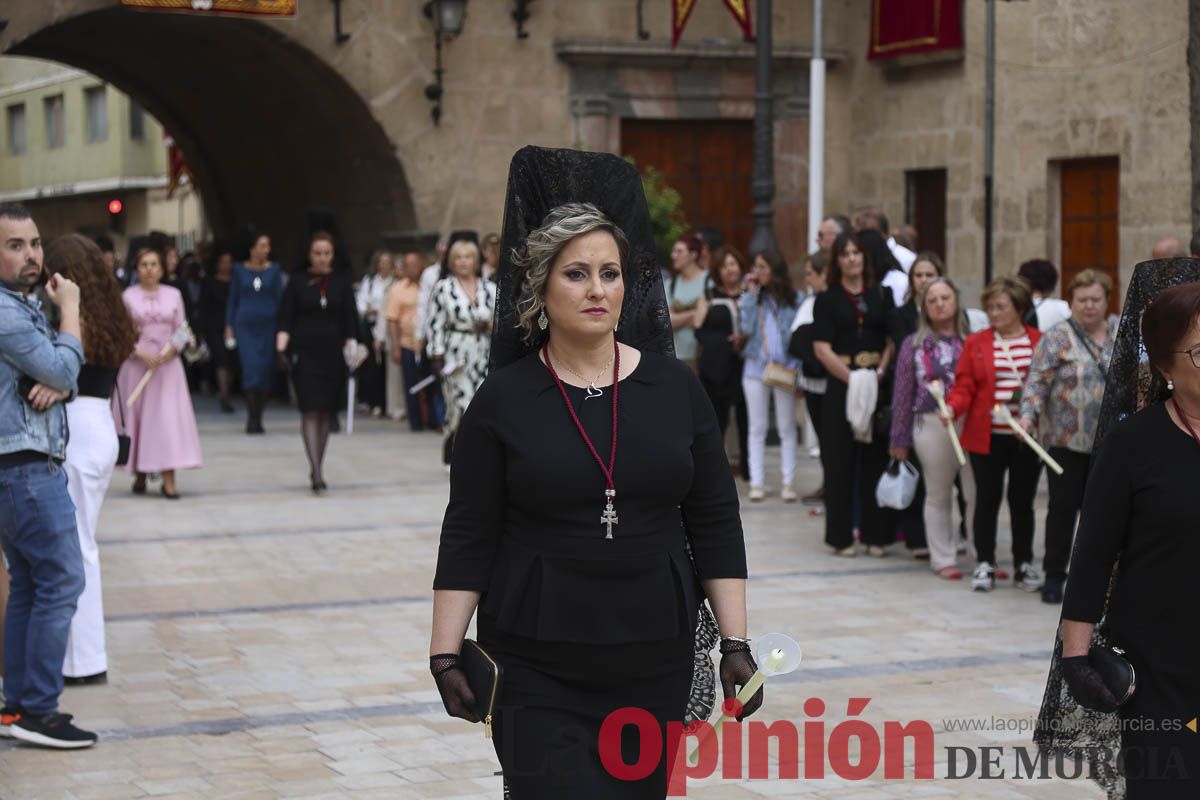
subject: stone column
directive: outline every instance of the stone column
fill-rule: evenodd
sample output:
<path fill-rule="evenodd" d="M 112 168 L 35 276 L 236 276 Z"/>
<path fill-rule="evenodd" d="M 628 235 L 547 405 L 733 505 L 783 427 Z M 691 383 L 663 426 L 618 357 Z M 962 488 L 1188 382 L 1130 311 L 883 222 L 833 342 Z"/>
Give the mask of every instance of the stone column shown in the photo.
<path fill-rule="evenodd" d="M 1188 13 L 1189 37 L 1187 55 L 1189 78 L 1189 100 L 1191 183 L 1191 221 L 1192 231 L 1200 229 L 1200 0 L 1188 0 Z"/>

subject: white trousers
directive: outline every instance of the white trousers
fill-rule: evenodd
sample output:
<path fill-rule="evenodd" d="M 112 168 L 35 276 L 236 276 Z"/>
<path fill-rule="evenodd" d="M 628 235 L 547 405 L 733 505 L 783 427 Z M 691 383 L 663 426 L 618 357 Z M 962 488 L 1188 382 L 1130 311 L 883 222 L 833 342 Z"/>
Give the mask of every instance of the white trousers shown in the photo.
<path fill-rule="evenodd" d="M 398 419 L 406 410 L 406 399 L 403 385 L 401 364 L 395 363 L 391 357 L 393 343 L 389 337 L 384 353 L 385 369 L 385 391 L 386 413 L 389 418 Z"/>
<path fill-rule="evenodd" d="M 960 476 L 966 507 L 966 520 L 969 542 L 973 539 L 972 523 L 976 498 L 975 484 L 969 460 L 960 468 L 946 429 L 936 413 L 925 413 L 915 417 L 913 429 L 913 445 L 922 469 L 926 491 L 924 511 L 927 545 L 930 552 L 930 567 L 935 571 L 957 563 L 958 530 L 954 523 L 953 498 L 955 477 Z"/>
<path fill-rule="evenodd" d="M 797 428 L 795 416 L 796 392 L 769 386 L 757 378 L 743 377 L 743 389 L 747 405 L 750 484 L 754 486 L 764 486 L 764 452 L 768 427 L 769 401 L 774 396 L 776 424 L 781 440 L 782 485 L 793 486 L 796 463 Z"/>
<path fill-rule="evenodd" d="M 100 563 L 96 537 L 96 528 L 101 508 L 118 453 L 118 445 L 109 400 L 80 396 L 66 405 L 70 435 L 64 465 L 67 474 L 69 494 L 76 508 L 76 520 L 84 564 L 85 586 L 71 624 L 63 670 L 64 677 L 84 677 L 107 671 Z"/>

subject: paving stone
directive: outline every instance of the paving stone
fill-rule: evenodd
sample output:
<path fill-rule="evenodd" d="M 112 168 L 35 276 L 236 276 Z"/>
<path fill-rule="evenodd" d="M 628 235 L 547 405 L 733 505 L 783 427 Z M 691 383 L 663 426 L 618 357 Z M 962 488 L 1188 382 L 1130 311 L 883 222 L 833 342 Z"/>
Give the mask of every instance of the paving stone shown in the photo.
<path fill-rule="evenodd" d="M 180 474 L 181 503 L 130 496 L 125 475 L 114 477 L 99 525 L 111 672 L 108 685 L 67 690 L 63 703 L 82 726 L 100 730 L 102 742 L 93 750 L 71 753 L 41 751 L 0 740 L 0 795 L 6 800 L 164 798 L 498 798 L 495 751 L 477 727 L 446 717 L 426 663 L 432 575 L 448 485 L 440 467 L 440 437 L 378 420 L 356 420 L 356 433 L 331 438 L 326 473 L 332 489 L 325 497 L 311 497 L 294 412 L 274 405 L 267 415 L 267 436 L 246 437 L 237 421 L 216 413 L 210 399 L 196 399 L 207 468 Z M 797 674 L 769 681 L 759 721 L 815 721 L 803 712 L 806 699 L 821 698 L 826 736 L 847 717 L 847 698 L 868 697 L 867 722 L 928 720 L 935 731 L 935 770 L 945 773 L 945 746 L 1029 746 L 1027 731 L 947 731 L 948 720 L 1030 720 L 1036 716 L 1059 610 L 1007 585 L 988 595 L 972 594 L 964 583 L 941 582 L 897 545 L 887 559 L 833 559 L 823 544 L 823 518 L 772 498 L 743 509 L 751 575 L 748 587 L 752 637 L 777 629 L 799 640 L 805 655 Z M 689 782 L 689 796 L 700 800 L 941 798 L 1101 800 L 1100 789 L 1083 781 L 915 781 L 908 755 L 905 781 L 884 781 L 881 770 L 862 782 L 837 778 L 826 763 L 824 780 L 779 780 L 777 754 L 772 749 L 770 780 L 715 777 Z M 820 479 L 817 461 L 800 457 L 798 487 L 814 489 Z M 1002 512 L 999 553 L 1010 547 L 1007 516 Z M 778 450 L 768 448 L 767 473 L 778 473 Z M 1039 500 L 1039 553 L 1045 494 Z"/>

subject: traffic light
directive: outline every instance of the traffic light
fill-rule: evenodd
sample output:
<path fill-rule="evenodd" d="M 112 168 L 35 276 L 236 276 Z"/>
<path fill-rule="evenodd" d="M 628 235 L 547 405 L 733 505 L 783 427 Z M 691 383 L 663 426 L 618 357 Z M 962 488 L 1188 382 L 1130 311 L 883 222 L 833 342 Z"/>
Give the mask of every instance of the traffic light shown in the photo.
<path fill-rule="evenodd" d="M 107 207 L 109 226 L 110 230 L 123 234 L 125 222 L 125 209 L 123 201 L 119 198 L 113 198 L 108 201 Z"/>

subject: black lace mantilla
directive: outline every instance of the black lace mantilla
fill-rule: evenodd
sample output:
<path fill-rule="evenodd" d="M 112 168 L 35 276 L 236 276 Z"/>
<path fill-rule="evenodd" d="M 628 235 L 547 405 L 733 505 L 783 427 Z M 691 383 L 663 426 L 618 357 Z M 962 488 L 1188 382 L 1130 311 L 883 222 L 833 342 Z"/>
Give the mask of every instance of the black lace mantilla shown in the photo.
<path fill-rule="evenodd" d="M 1141 315 L 1161 291 L 1181 284 L 1200 282 L 1200 259 L 1176 258 L 1142 262 L 1136 268 L 1127 293 L 1110 365 L 1094 447 L 1098 446 L 1117 423 L 1152 403 L 1165 401 L 1168 395 L 1164 381 L 1149 367 L 1141 335 Z M 1033 739 L 1041 750 L 1087 759 L 1091 767 L 1089 774 L 1107 793 L 1109 800 L 1123 800 L 1126 794 L 1124 778 L 1118 773 L 1116 761 L 1121 746 L 1118 714 L 1093 711 L 1082 707 L 1070 696 L 1062 672 L 1062 637 L 1060 628 L 1057 635 L 1045 693 Z M 1093 637 L 1093 644 L 1109 645 L 1103 618 Z M 1119 568 L 1118 562 L 1109 583 L 1109 597 Z"/>
<path fill-rule="evenodd" d="M 614 154 L 525 146 L 515 154 L 510 165 L 504 217 L 495 315 L 489 367 L 493 370 L 513 362 L 541 347 L 542 335 L 527 343 L 517 325 L 519 299 L 524 272 L 512 263 L 513 251 L 523 247 L 529 233 L 541 225 L 550 209 L 569 202 L 588 202 L 603 211 L 625 234 L 630 244 L 629 263 L 625 265 L 625 294 L 617 335 L 619 341 L 644 351 L 673 354 L 672 332 L 651 224 L 639 174 L 632 165 Z"/>

